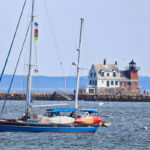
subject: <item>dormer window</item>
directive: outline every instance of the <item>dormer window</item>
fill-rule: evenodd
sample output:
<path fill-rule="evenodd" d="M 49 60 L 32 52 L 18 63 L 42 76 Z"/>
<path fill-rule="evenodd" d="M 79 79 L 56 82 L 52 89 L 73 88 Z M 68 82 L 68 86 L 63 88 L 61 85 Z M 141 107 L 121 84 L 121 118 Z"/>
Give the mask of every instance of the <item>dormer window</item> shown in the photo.
<path fill-rule="evenodd" d="M 113 75 L 113 77 L 116 77 L 116 72 L 114 70 Z"/>
<path fill-rule="evenodd" d="M 101 75 L 103 78 L 104 76 L 104 72 L 102 70 Z"/>

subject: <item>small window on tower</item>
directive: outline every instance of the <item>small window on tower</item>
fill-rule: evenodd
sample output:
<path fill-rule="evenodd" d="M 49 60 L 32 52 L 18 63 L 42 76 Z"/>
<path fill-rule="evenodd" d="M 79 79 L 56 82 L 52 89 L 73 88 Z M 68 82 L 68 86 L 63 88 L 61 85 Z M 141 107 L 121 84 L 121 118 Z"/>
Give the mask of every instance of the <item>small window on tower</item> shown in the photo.
<path fill-rule="evenodd" d="M 132 64 L 130 64 L 129 67 L 132 68 Z"/>

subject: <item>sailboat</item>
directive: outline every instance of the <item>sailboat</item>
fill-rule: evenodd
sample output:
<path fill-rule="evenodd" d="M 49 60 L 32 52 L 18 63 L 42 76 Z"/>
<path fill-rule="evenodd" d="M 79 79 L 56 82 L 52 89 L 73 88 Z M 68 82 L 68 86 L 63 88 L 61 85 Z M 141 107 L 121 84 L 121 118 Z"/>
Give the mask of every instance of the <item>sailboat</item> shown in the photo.
<path fill-rule="evenodd" d="M 88 124 L 90 123 L 84 123 L 80 121 L 76 121 L 75 122 L 76 118 L 72 116 L 62 116 L 61 117 L 60 112 L 64 112 L 68 111 L 73 113 L 78 111 L 78 94 L 79 82 L 80 58 L 81 44 L 82 30 L 82 26 L 84 21 L 82 18 L 81 21 L 80 37 L 79 44 L 78 54 L 77 75 L 77 85 L 75 103 L 75 108 L 66 109 L 60 108 L 51 108 L 47 109 L 47 113 L 46 115 L 42 115 L 35 113 L 31 113 L 31 108 L 34 107 L 38 107 L 37 105 L 33 105 L 33 106 L 30 104 L 31 92 L 31 84 L 32 56 L 32 51 L 34 47 L 33 45 L 34 26 L 35 22 L 34 15 L 35 0 L 32 0 L 32 4 L 31 23 L 31 35 L 30 46 L 29 67 L 27 81 L 27 85 L 26 104 L 26 110 L 25 115 L 18 119 L 5 119 L 1 118 L 0 121 L 0 132 L 46 132 L 67 133 L 92 133 L 96 132 L 99 126 L 99 122 L 101 121 L 101 117 L 97 117 L 97 119 L 94 123 Z M 44 107 L 44 105 L 40 105 L 39 107 Z M 85 111 L 89 113 L 89 110 Z"/>

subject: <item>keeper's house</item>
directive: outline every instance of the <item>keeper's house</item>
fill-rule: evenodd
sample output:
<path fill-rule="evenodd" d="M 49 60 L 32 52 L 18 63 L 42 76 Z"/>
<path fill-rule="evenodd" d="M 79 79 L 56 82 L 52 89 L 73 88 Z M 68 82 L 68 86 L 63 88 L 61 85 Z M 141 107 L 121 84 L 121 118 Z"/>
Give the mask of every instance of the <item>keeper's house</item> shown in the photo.
<path fill-rule="evenodd" d="M 106 64 L 106 59 L 104 60 L 104 64 L 93 64 L 89 72 L 89 78 L 88 76 L 89 81 L 89 85 L 85 92 L 88 94 L 97 94 L 101 91 L 102 93 L 102 90 L 104 95 L 106 90 L 107 92 L 109 89 L 109 93 L 114 90 L 116 95 L 116 92 L 121 92 L 121 90 L 123 90 L 130 91 L 128 90 L 136 91 L 136 89 L 139 89 L 138 84 L 138 73 L 139 67 L 136 67 L 136 63 L 133 60 L 130 62 L 128 67 L 126 67 L 126 70 L 121 71 L 118 69 L 117 62 L 114 63 L 116 64 Z"/>

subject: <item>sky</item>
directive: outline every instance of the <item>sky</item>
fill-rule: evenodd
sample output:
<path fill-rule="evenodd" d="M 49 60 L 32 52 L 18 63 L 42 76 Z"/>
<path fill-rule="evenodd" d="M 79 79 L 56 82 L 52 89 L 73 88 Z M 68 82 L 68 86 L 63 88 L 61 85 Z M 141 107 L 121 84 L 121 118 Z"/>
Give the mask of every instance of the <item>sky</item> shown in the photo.
<path fill-rule="evenodd" d="M 36 49 L 33 50 L 33 62 L 32 60 L 33 68 L 32 73 L 35 74 L 33 70 L 37 67 L 39 71 L 38 75 L 55 76 L 67 76 L 76 74 L 76 68 L 72 66 L 72 62 L 77 62 L 77 52 L 76 50 L 79 46 L 80 19 L 82 16 L 84 19 L 83 37 L 81 51 L 81 68 L 83 68 L 80 73 L 82 75 L 88 75 L 88 72 L 92 64 L 102 64 L 105 57 L 108 63 L 113 64 L 116 60 L 118 63 L 119 70 L 124 70 L 131 60 L 134 59 L 134 60 L 140 68 L 139 75 L 146 76 L 150 76 L 150 4 L 150 0 L 36 0 L 36 5 L 35 19 L 39 25 L 39 36 L 38 41 L 34 43 Z M 3 67 L 14 33 L 24 1 L 24 0 L 5 0 L 0 2 L 0 57 L 0 73 Z M 23 16 L 10 57 L 5 73 L 6 74 L 12 74 L 19 54 L 30 18 L 31 0 L 27 0 L 27 2 Z M 28 64 L 29 44 L 30 35 L 29 33 L 24 49 L 19 66 L 16 74 L 23 75 L 27 73 Z"/>

